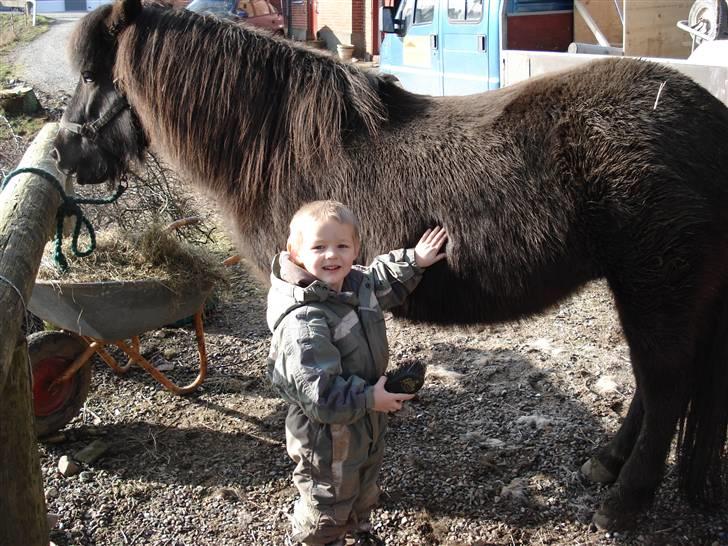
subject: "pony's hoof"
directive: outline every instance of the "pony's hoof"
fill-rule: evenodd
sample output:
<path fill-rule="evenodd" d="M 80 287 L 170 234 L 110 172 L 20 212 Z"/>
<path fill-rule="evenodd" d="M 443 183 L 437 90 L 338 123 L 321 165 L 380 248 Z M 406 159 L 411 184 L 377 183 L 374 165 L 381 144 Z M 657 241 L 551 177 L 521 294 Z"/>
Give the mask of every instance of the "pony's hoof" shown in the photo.
<path fill-rule="evenodd" d="M 613 532 L 619 532 L 633 529 L 636 525 L 637 518 L 634 514 L 616 513 L 607 509 L 603 506 L 592 516 L 592 522 L 599 530 Z"/>
<path fill-rule="evenodd" d="M 592 457 L 583 464 L 580 470 L 583 476 L 592 482 L 608 484 L 616 482 L 617 476 L 607 469 L 599 460 L 594 457 Z"/>

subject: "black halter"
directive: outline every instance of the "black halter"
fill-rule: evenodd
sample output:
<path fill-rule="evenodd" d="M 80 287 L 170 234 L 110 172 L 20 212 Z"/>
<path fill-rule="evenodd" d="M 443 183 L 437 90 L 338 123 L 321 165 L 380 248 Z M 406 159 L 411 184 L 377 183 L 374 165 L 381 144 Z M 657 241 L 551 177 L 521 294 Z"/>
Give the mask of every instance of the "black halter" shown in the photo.
<path fill-rule="evenodd" d="M 60 126 L 68 131 L 86 138 L 93 140 L 104 127 L 126 108 L 130 106 L 124 95 L 119 95 L 114 101 L 111 106 L 106 112 L 93 122 L 87 122 L 82 124 L 74 123 L 66 121 L 62 118 L 60 122 Z"/>

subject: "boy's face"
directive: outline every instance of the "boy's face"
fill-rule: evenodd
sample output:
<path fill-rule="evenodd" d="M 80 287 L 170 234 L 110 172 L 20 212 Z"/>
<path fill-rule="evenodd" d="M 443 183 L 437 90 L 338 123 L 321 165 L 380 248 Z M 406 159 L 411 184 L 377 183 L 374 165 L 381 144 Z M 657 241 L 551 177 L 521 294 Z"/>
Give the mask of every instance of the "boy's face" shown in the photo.
<path fill-rule="evenodd" d="M 341 290 L 344 279 L 350 271 L 359 251 L 359 247 L 355 240 L 353 225 L 341 223 L 334 219 L 320 221 L 310 217 L 302 222 L 298 245 L 294 246 L 289 244 L 288 249 L 294 261 L 303 267 L 318 279 L 324 282 L 332 289 L 338 292 Z"/>

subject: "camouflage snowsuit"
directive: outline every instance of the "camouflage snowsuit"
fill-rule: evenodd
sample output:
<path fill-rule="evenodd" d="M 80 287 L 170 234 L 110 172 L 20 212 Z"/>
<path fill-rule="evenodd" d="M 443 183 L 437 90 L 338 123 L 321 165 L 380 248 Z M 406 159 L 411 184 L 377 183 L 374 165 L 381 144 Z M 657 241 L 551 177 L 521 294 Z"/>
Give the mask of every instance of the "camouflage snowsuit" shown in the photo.
<path fill-rule="evenodd" d="M 268 374 L 273 384 L 290 406 L 286 421 L 287 450 L 296 465 L 292 478 L 300 494 L 292 515 L 293 540 L 310 544 L 325 544 L 368 524 L 369 512 L 380 496 L 377 480 L 383 454 L 387 414 L 373 411 L 373 385 L 385 372 L 388 362 L 388 349 L 383 310 L 400 305 L 420 280 L 423 270 L 415 265 L 414 250 L 398 250 L 376 258 L 370 267 L 355 266 L 345 280 L 340 293 L 333 291 L 291 261 L 287 253 L 280 253 L 273 261 L 267 313 L 267 321 L 273 335 L 268 363 Z"/>

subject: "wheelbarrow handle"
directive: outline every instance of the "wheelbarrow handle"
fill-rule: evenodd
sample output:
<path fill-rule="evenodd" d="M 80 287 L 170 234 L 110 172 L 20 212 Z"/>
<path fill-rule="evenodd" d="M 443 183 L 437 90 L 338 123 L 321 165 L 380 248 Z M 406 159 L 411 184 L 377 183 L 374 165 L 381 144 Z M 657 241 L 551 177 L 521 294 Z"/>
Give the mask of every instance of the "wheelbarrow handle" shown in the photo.
<path fill-rule="evenodd" d="M 223 260 L 222 264 L 227 267 L 229 267 L 238 264 L 241 260 L 241 256 L 236 254 L 236 255 L 229 256 L 229 257 L 224 260 Z"/>
<path fill-rule="evenodd" d="M 198 216 L 193 216 L 191 217 L 183 218 L 175 221 L 169 224 L 164 228 L 163 232 L 170 232 L 178 229 L 185 226 L 198 224 L 202 222 L 203 218 Z"/>

